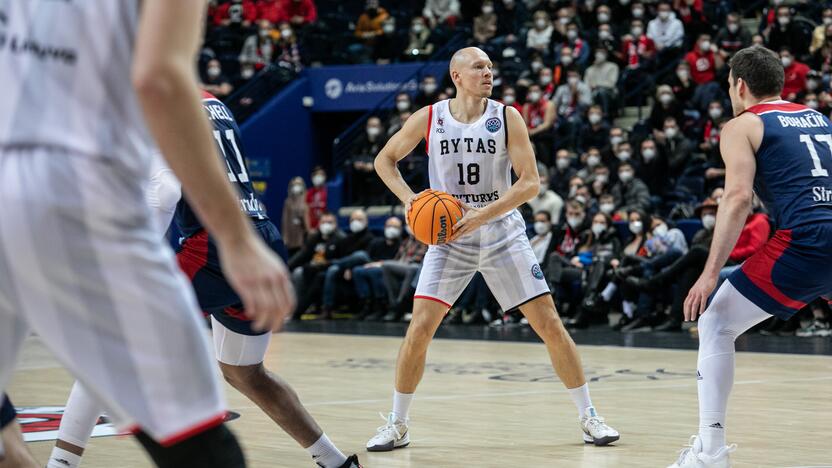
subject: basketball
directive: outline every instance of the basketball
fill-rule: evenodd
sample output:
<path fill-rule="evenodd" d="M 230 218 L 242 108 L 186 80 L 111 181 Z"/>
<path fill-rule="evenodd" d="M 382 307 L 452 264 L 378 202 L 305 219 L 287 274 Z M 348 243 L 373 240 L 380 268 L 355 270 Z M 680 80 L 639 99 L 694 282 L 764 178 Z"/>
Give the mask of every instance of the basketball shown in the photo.
<path fill-rule="evenodd" d="M 425 244 L 438 245 L 448 242 L 452 232 L 452 228 L 463 215 L 462 207 L 456 198 L 442 191 L 429 189 L 420 193 L 411 204 L 410 210 L 407 214 L 408 222 L 416 239 Z"/>

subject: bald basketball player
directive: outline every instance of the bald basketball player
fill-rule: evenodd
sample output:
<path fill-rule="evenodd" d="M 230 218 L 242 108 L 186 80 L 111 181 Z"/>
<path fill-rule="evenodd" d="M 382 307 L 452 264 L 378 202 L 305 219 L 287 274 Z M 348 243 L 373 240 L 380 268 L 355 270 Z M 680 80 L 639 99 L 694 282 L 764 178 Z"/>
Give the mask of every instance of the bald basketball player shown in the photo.
<path fill-rule="evenodd" d="M 492 62 L 482 50 L 473 47 L 458 50 L 450 61 L 450 75 L 456 88 L 456 97 L 419 109 L 387 143 L 375 160 L 376 171 L 390 190 L 408 207 L 416 196 L 401 175 L 396 165 L 424 139 L 429 157 L 430 187 L 453 195 L 463 203 L 465 214 L 455 226 L 450 243 L 430 246 L 424 260 L 414 300 L 412 319 L 398 356 L 392 412 L 366 446 L 368 451 L 388 451 L 409 445 L 408 412 L 417 386 L 423 375 L 428 346 L 443 318 L 476 272 L 481 272 L 503 310 L 519 308 L 545 344 L 555 371 L 568 390 L 576 407 L 585 442 L 601 446 L 619 440 L 619 433 L 604 422 L 593 407 L 577 349 L 558 316 L 550 291 L 525 233 L 525 223 L 516 208 L 538 194 L 539 178 L 535 158 L 525 123 L 517 111 L 489 98 L 492 92 Z M 517 175 L 517 182 L 511 183 L 511 170 Z"/>

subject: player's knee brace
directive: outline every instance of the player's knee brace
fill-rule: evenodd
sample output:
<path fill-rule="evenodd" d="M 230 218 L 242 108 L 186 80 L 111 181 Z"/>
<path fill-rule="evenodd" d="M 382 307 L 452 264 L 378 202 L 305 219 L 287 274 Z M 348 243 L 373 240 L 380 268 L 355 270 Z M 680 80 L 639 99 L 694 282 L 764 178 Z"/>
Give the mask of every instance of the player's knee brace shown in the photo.
<path fill-rule="evenodd" d="M 0 397 L 0 431 L 4 428 L 16 418 L 16 412 L 10 400 L 6 394 L 2 394 Z"/>
<path fill-rule="evenodd" d="M 163 468 L 199 467 L 204 468 L 246 468 L 245 459 L 235 436 L 223 424 L 200 433 L 186 440 L 169 447 L 163 447 L 142 431 L 135 436 L 147 451 L 158 467 Z"/>

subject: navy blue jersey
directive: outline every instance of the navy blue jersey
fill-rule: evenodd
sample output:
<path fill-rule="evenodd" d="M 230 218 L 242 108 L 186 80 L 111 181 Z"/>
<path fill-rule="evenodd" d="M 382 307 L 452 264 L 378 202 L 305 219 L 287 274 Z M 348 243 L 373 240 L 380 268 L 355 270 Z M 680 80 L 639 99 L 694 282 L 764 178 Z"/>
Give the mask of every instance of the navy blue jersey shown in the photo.
<path fill-rule="evenodd" d="M 227 171 L 229 181 L 233 183 L 237 189 L 240 206 L 241 210 L 250 217 L 259 220 L 264 220 L 268 219 L 256 195 L 251 182 L 245 160 L 239 128 L 230 111 L 224 104 L 211 94 L 203 91 L 203 106 L 212 124 L 213 130 L 213 135 Z M 183 236 L 189 237 L 203 229 L 203 225 L 183 197 L 176 207 L 175 220 L 176 224 Z"/>
<path fill-rule="evenodd" d="M 819 222 L 832 222 L 832 124 L 826 116 L 805 106 L 780 100 L 756 105 L 746 110 L 759 116 L 764 123 L 764 136 L 756 154 L 756 171 L 754 189 L 774 220 L 776 229 L 788 229 Z"/>

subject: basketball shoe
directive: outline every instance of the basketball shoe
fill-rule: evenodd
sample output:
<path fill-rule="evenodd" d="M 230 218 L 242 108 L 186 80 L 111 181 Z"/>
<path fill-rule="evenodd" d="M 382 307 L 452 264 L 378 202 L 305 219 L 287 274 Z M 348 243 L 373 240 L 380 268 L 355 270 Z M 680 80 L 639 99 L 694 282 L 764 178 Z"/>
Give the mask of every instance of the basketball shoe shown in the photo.
<path fill-rule="evenodd" d="M 603 446 L 619 440 L 620 436 L 616 430 L 607 425 L 602 417 L 598 416 L 594 407 L 586 408 L 584 416 L 580 418 L 580 424 L 584 434 L 583 435 L 584 442 L 588 444 L 593 444 L 597 446 Z"/>
<path fill-rule="evenodd" d="M 352 456 L 348 457 L 348 458 L 344 464 L 339 467 L 340 468 L 362 468 L 362 466 L 359 461 L 357 455 L 353 454 Z"/>
<path fill-rule="evenodd" d="M 380 415 L 387 423 L 377 429 L 377 434 L 367 442 L 366 449 L 371 452 L 376 452 L 391 451 L 397 448 L 403 448 L 409 444 L 409 435 L 407 421 L 397 420 L 392 412 L 386 418 L 380 414 Z"/>
<path fill-rule="evenodd" d="M 701 441 L 697 435 L 691 437 L 689 445 L 682 450 L 677 461 L 667 468 L 730 468 L 729 454 L 736 450 L 735 444 L 721 448 L 715 455 L 708 455 L 702 452 L 703 447 Z"/>

